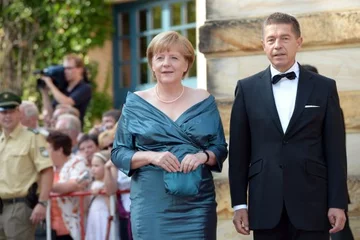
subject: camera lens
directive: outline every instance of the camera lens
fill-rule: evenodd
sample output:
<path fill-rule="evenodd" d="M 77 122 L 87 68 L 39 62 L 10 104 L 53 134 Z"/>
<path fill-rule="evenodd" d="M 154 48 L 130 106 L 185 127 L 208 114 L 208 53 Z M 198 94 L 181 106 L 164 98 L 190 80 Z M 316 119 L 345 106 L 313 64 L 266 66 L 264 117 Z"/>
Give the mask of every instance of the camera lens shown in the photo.
<path fill-rule="evenodd" d="M 36 84 L 37 89 L 44 89 L 46 87 L 46 83 L 41 79 L 39 79 L 41 78 L 37 79 L 37 86 Z"/>

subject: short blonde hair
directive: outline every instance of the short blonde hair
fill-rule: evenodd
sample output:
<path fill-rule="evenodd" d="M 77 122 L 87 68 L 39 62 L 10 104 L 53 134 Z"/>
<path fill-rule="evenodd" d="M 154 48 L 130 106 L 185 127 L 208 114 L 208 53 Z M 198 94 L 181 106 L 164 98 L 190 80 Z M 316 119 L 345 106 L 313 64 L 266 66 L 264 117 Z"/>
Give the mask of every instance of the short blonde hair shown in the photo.
<path fill-rule="evenodd" d="M 111 152 L 107 150 L 104 150 L 94 153 L 93 158 L 96 157 L 100 159 L 105 163 L 109 160 L 111 156 Z"/>
<path fill-rule="evenodd" d="M 193 47 L 190 41 L 186 38 L 175 31 L 167 31 L 159 34 L 154 37 L 150 43 L 147 49 L 147 57 L 150 68 L 152 69 L 152 59 L 155 54 L 170 50 L 173 46 L 180 46 L 180 52 L 188 63 L 188 68 L 186 72 L 184 72 L 183 77 L 188 73 L 192 66 L 194 62 L 195 58 L 195 52 Z M 152 77 L 156 78 L 154 72 Z"/>
<path fill-rule="evenodd" d="M 84 68 L 84 66 L 85 66 L 83 61 L 81 57 L 75 54 L 71 53 L 72 54 L 69 54 L 65 56 L 64 56 L 63 60 L 73 60 L 75 62 L 75 66 L 78 68 Z"/>
<path fill-rule="evenodd" d="M 106 146 L 106 140 L 110 140 L 108 141 L 113 142 L 115 137 L 115 131 L 112 129 L 108 130 L 106 130 L 100 133 L 98 137 L 99 148 L 102 149 L 104 149 Z"/>

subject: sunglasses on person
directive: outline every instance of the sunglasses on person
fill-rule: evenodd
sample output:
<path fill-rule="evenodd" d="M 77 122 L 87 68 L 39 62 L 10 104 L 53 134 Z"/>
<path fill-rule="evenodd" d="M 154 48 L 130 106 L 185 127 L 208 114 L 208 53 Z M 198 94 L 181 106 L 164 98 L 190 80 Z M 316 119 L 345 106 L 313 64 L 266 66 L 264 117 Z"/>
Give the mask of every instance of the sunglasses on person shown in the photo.
<path fill-rule="evenodd" d="M 112 142 L 106 146 L 101 149 L 103 150 L 107 150 L 112 149 L 113 145 L 113 142 Z"/>

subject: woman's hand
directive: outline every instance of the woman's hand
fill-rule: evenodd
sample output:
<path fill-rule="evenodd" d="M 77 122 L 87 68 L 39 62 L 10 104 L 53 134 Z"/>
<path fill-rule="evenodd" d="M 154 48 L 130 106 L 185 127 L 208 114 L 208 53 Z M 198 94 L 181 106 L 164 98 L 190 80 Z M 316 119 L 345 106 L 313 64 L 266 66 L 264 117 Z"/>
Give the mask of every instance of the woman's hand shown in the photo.
<path fill-rule="evenodd" d="M 150 164 L 152 164 L 158 166 L 162 168 L 168 172 L 176 172 L 180 171 L 180 163 L 176 157 L 176 156 L 172 154 L 173 153 L 166 151 L 168 152 L 154 152 L 150 154 L 152 154 L 150 157 Z"/>
<path fill-rule="evenodd" d="M 110 170 L 112 168 L 116 168 L 116 167 L 111 160 L 110 160 L 106 162 L 105 167 L 106 170 Z"/>
<path fill-rule="evenodd" d="M 180 171 L 184 172 L 185 173 L 189 173 L 189 172 L 194 170 L 200 165 L 205 163 L 207 158 L 206 154 L 201 152 L 200 153 L 192 154 L 187 154 L 181 162 Z"/>
<path fill-rule="evenodd" d="M 92 189 L 92 191 L 91 189 L 92 195 L 96 196 L 100 194 L 100 191 L 103 189 L 101 188 L 95 188 L 97 189 Z"/>

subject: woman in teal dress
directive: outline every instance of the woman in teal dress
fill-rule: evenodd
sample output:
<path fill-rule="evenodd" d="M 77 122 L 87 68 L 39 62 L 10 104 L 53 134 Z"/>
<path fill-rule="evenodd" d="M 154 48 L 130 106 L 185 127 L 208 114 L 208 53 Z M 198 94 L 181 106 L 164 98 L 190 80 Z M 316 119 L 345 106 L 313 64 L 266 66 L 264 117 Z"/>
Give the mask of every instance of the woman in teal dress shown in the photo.
<path fill-rule="evenodd" d="M 219 114 L 214 98 L 206 90 L 183 87 L 182 80 L 194 62 L 194 50 L 191 44 L 187 39 L 176 32 L 171 31 L 159 34 L 150 43 L 147 50 L 149 65 L 157 82 L 156 86 L 150 89 L 133 93 L 128 93 L 118 126 L 111 158 L 114 164 L 128 176 L 132 176 L 131 189 L 131 223 L 134 240 L 173 240 L 178 239 L 205 240 L 215 240 L 217 220 L 214 182 L 211 171 L 221 172 L 223 162 L 227 155 L 227 147 Z"/>

